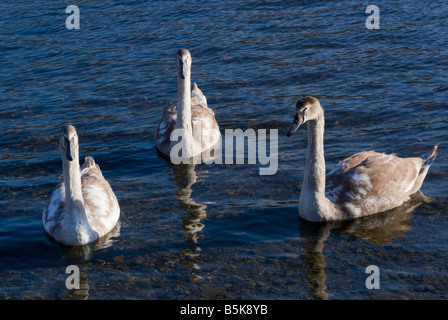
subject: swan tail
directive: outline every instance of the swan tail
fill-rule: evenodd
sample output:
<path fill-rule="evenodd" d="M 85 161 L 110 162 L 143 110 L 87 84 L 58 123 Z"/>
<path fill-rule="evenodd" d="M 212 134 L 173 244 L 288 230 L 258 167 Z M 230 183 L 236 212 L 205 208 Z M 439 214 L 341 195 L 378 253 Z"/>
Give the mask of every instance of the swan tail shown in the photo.
<path fill-rule="evenodd" d="M 203 95 L 201 90 L 198 87 L 196 83 L 197 82 L 194 82 L 191 87 L 191 95 L 192 97 L 196 96 L 200 96 Z"/>
<path fill-rule="evenodd" d="M 424 163 L 421 169 L 421 171 L 426 170 L 429 168 L 434 161 L 437 155 L 438 145 L 435 145 L 431 151 L 421 156 L 421 157 L 424 161 Z"/>
<path fill-rule="evenodd" d="M 91 156 L 87 156 L 85 159 L 85 161 L 84 165 L 87 167 L 95 167 L 96 165 L 95 161 L 94 160 Z"/>
<path fill-rule="evenodd" d="M 199 88 L 196 83 L 193 83 L 192 87 L 191 88 L 191 98 L 195 98 L 196 99 L 196 103 L 203 104 L 205 103 L 205 107 L 207 104 L 207 100 L 205 96 L 201 90 Z"/>

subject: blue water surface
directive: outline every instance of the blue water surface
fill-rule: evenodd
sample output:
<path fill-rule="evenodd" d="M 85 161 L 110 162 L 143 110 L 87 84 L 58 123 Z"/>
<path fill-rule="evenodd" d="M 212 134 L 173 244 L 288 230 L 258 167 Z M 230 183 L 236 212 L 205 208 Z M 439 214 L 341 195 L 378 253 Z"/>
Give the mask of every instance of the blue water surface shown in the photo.
<path fill-rule="evenodd" d="M 380 5 L 380 30 L 366 29 L 366 3 L 358 1 L 147 1 L 5 1 L 0 4 L 0 299 L 420 299 L 448 299 L 448 162 L 445 149 L 447 142 L 448 7 L 446 1 L 382 1 Z M 373 150 L 405 156 L 420 156 L 439 143 L 440 151 L 421 189 L 429 201 L 410 203 L 398 210 L 355 221 L 333 224 L 314 224 L 298 219 L 297 205 L 304 172 L 307 139 L 305 128 L 287 139 L 295 102 L 305 94 L 317 97 L 326 111 L 325 152 L 328 170 L 354 152 Z M 189 48 L 193 58 L 192 79 L 201 88 L 215 114 L 222 133 L 227 129 L 278 129 L 278 170 L 275 175 L 260 176 L 260 164 L 198 164 L 194 166 L 174 166 L 157 154 L 153 137 L 164 106 L 177 97 L 175 55 L 179 48 Z M 98 244 L 68 249 L 48 238 L 41 225 L 42 212 L 62 172 L 58 143 L 58 130 L 69 122 L 79 130 L 81 159 L 88 155 L 93 156 L 119 198 L 122 218 L 115 230 Z M 65 286 L 67 265 L 78 265 L 81 273 L 81 290 L 69 291 Z M 367 290 L 365 269 L 376 264 L 381 272 L 381 289 Z M 80 29 L 66 29 L 67 5 L 77 5 L 80 10 Z"/>

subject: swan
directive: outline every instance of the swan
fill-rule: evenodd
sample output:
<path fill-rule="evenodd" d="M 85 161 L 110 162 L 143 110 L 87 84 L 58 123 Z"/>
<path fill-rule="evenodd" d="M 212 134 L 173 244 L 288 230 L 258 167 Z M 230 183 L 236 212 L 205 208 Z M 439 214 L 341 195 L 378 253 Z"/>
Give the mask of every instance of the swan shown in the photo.
<path fill-rule="evenodd" d="M 164 155 L 169 156 L 173 147 L 179 142 L 170 140 L 171 134 L 175 129 L 181 129 L 183 142 L 185 145 L 185 151 L 182 155 L 183 158 L 190 158 L 198 155 L 212 148 L 217 145 L 221 138 L 219 127 L 216 121 L 214 111 L 208 107 L 206 98 L 195 82 L 192 87 L 190 78 L 192 60 L 190 52 L 186 49 L 181 49 L 177 52 L 176 59 L 178 90 L 178 97 L 177 104 L 173 105 L 169 105 L 165 107 L 155 135 L 156 147 Z"/>
<path fill-rule="evenodd" d="M 68 246 L 82 245 L 93 242 L 113 229 L 119 220 L 120 210 L 117 199 L 109 183 L 105 180 L 99 167 L 91 156 L 86 157 L 83 166 L 79 166 L 79 149 L 77 132 L 74 126 L 68 124 L 62 128 L 59 137 L 59 145 L 62 157 L 63 171 L 59 184 L 54 191 L 42 215 L 42 221 L 45 231 L 58 242 Z"/>
<path fill-rule="evenodd" d="M 298 204 L 299 215 L 306 220 L 317 222 L 351 219 L 386 211 L 399 206 L 406 202 L 415 193 L 419 190 L 427 173 L 437 154 L 437 146 L 421 157 L 403 158 L 398 157 L 393 154 L 387 154 L 370 151 L 357 153 L 339 162 L 337 166 L 326 175 L 324 152 L 324 111 L 320 104 L 319 100 L 311 96 L 306 96 L 295 105 L 294 120 L 292 125 L 287 133 L 288 138 L 295 133 L 300 126 L 307 121 L 308 139 L 308 145 L 304 178 Z"/>

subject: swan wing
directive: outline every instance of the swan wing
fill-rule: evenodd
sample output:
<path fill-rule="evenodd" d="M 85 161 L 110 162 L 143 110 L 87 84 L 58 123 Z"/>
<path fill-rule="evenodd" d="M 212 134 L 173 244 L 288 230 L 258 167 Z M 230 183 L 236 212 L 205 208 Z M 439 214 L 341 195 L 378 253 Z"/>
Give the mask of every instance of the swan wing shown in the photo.
<path fill-rule="evenodd" d="M 193 133 L 193 137 L 197 144 L 201 146 L 201 150 L 206 150 L 216 145 L 220 141 L 221 136 L 217 122 L 215 118 L 215 114 L 212 109 L 198 105 L 194 105 L 192 108 L 192 117 Z"/>
<path fill-rule="evenodd" d="M 200 144 L 202 150 L 206 150 L 212 147 L 218 143 L 221 137 L 218 124 L 215 118 L 215 114 L 213 110 L 208 107 L 206 98 L 202 92 L 198 87 L 195 82 L 192 87 L 192 113 L 193 135 L 195 139 L 197 144 Z M 198 132 L 200 132 L 200 140 L 195 137 L 199 137 Z"/>
<path fill-rule="evenodd" d="M 385 211 L 398 206 L 408 200 L 411 193 L 414 189 L 414 185 L 418 179 L 422 167 L 424 163 L 423 158 L 400 158 L 392 154 L 390 155 L 370 151 L 357 154 L 344 160 L 331 172 L 327 176 L 326 195 L 329 200 L 336 204 L 347 214 L 354 217 Z"/>
<path fill-rule="evenodd" d="M 42 218 L 42 223 L 44 228 L 48 234 L 53 234 L 57 233 L 57 229 L 60 228 L 62 222 L 64 217 L 65 211 L 65 185 L 62 179 L 58 185 L 53 192 L 43 213 Z"/>
<path fill-rule="evenodd" d="M 87 218 L 92 229 L 101 237 L 111 230 L 116 224 L 119 218 L 120 212 L 118 201 L 110 185 L 103 176 L 99 167 L 91 157 L 86 157 L 85 163 L 82 167 L 81 176 L 81 180 L 83 197 Z"/>
<path fill-rule="evenodd" d="M 170 138 L 171 133 L 174 129 L 176 124 L 177 118 L 177 108 L 176 103 L 172 105 L 167 105 L 163 110 L 163 114 L 161 119 L 158 125 L 155 137 L 156 145 L 157 149 L 163 153 L 168 155 L 170 152 L 171 143 Z"/>

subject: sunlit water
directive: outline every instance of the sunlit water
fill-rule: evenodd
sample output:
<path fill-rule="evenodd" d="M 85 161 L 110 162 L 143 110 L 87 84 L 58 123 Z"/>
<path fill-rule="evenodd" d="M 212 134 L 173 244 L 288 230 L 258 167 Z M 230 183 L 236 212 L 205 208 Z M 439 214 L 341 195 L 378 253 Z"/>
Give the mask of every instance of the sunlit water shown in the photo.
<path fill-rule="evenodd" d="M 445 149 L 447 140 L 448 8 L 444 1 L 381 1 L 379 30 L 366 29 L 366 3 L 354 1 L 248 1 L 240 2 L 177 1 L 86 1 L 66 2 L 42 1 L 0 2 L 0 138 L 0 299 L 360 299 L 448 299 L 448 165 Z M 413 201 L 401 209 L 352 222 L 333 224 L 314 224 L 298 219 L 297 205 L 304 171 L 307 139 L 305 128 L 289 139 L 285 135 L 292 121 L 293 104 L 305 93 L 319 98 L 326 112 L 325 152 L 328 169 L 354 152 L 372 149 L 404 156 L 419 156 L 439 143 L 440 151 L 421 189 L 431 202 Z M 197 82 L 214 110 L 221 129 L 278 129 L 278 170 L 275 175 L 259 176 L 259 164 L 174 166 L 157 155 L 153 137 L 164 106 L 176 96 L 175 52 L 182 47 L 190 49 L 193 58 L 192 81 Z M 120 202 L 122 217 L 115 231 L 99 243 L 75 249 L 65 248 L 52 241 L 43 230 L 40 216 L 62 171 L 56 135 L 66 122 L 78 127 L 81 158 L 92 154 L 112 186 Z M 81 271 L 81 290 L 67 291 L 65 268 L 74 263 Z M 79 5 L 81 16 L 80 30 L 65 29 L 66 7 L 71 4 Z M 366 266 L 377 265 L 380 271 L 380 289 L 366 289 Z"/>

